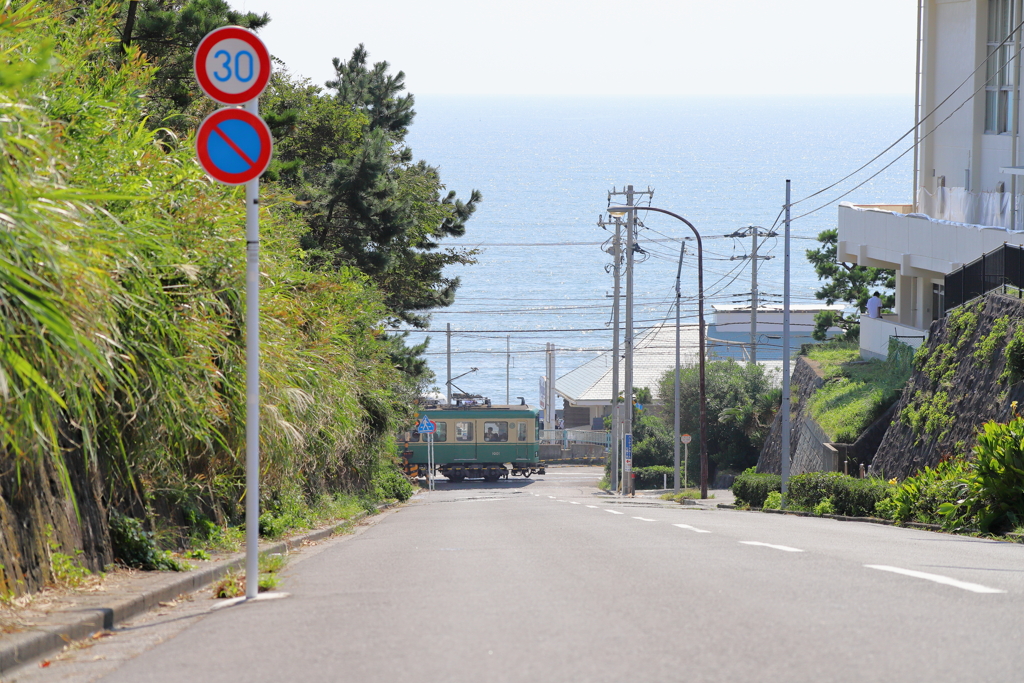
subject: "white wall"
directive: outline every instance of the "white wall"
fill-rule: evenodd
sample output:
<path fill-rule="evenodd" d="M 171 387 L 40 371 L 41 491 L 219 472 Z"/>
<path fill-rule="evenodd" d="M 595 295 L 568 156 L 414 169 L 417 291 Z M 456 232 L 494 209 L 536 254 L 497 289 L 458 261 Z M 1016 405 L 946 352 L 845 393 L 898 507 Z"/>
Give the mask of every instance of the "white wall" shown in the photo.
<path fill-rule="evenodd" d="M 988 0 L 926 0 L 922 95 L 922 116 L 930 112 L 968 78 L 966 83 L 924 123 L 921 134 L 930 133 L 921 143 L 919 185 L 934 193 L 939 176 L 945 176 L 945 187 L 965 187 L 965 171 L 970 170 L 970 190 L 974 192 L 994 192 L 1001 181 L 1010 190 L 1010 176 L 1000 172 L 1000 167 L 1010 166 L 1012 135 L 984 134 L 986 67 L 979 68 L 987 54 Z M 1024 162 L 1024 157 L 1018 155 L 1018 163 Z M 965 103 L 977 91 L 972 100 Z"/>

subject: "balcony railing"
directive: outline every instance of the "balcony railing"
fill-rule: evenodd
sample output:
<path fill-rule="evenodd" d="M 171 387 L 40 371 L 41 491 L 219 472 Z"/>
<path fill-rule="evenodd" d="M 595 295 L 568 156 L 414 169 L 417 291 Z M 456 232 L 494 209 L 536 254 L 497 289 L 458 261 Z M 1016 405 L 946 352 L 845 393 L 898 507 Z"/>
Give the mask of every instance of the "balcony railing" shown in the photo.
<path fill-rule="evenodd" d="M 894 337 L 916 349 L 926 341 L 929 331 L 896 322 L 895 315 L 872 318 L 863 314 L 860 319 L 860 344 L 861 356 L 865 359 L 886 359 L 888 354 L 889 339 Z"/>

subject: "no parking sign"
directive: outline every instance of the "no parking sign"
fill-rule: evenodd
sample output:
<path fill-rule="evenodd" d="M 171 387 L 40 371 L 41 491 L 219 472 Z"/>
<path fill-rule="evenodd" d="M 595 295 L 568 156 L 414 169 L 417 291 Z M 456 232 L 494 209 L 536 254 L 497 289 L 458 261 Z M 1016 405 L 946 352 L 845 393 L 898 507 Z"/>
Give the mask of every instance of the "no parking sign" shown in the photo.
<path fill-rule="evenodd" d="M 214 179 L 227 185 L 239 185 L 258 178 L 267 168 L 271 159 L 272 143 L 269 129 L 261 118 L 242 109 L 228 108 L 218 110 L 206 118 L 199 127 L 196 143 L 199 162 L 205 171 Z"/>

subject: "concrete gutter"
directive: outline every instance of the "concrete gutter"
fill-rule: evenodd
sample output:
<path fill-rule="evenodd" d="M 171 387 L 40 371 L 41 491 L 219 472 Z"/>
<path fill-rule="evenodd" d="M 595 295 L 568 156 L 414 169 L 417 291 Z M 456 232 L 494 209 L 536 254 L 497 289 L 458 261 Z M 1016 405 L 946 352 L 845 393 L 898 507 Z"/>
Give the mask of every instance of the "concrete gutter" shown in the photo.
<path fill-rule="evenodd" d="M 3 634 L 0 638 L 0 676 L 6 675 L 12 669 L 61 649 L 70 642 L 87 638 L 98 632 L 113 630 L 119 624 L 186 594 L 192 593 L 213 584 L 232 571 L 245 571 L 245 553 L 232 553 L 224 559 L 195 563 L 201 565 L 190 572 L 142 572 L 123 589 L 104 594 L 75 594 L 73 607 L 54 611 L 25 631 Z M 284 540 L 260 545 L 260 555 L 284 553 L 298 549 L 305 544 L 328 538 L 368 515 L 363 511 L 350 518 L 309 533 L 297 535 Z M 394 504 L 377 505 L 378 511 L 390 507 Z"/>

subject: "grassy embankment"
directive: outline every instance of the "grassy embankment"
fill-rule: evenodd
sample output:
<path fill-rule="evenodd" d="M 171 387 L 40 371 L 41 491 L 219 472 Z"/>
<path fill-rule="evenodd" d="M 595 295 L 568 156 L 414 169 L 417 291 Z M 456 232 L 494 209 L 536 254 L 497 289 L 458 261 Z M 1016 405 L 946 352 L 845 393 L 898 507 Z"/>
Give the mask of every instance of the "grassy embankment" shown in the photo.
<path fill-rule="evenodd" d="M 811 398 L 807 407 L 810 415 L 834 443 L 853 443 L 867 427 L 895 402 L 911 373 L 913 350 L 901 344 L 890 350 L 890 358 L 885 361 L 877 360 L 861 361 L 858 342 L 832 342 L 811 347 L 805 355 L 820 365 L 826 383 Z"/>

